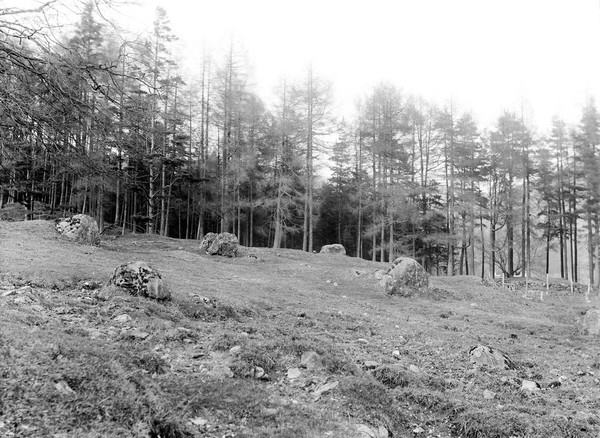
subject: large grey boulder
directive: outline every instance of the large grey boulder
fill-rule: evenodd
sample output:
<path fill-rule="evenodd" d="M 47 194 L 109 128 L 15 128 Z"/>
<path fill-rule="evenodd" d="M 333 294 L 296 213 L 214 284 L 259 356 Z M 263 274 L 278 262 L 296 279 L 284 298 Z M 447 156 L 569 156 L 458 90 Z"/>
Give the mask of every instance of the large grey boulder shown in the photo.
<path fill-rule="evenodd" d="M 68 218 L 63 218 L 56 221 L 55 227 L 59 234 L 75 242 L 87 244 L 99 244 L 100 236 L 98 225 L 95 219 L 90 216 L 83 214 L 78 214 Z"/>
<path fill-rule="evenodd" d="M 583 318 L 582 322 L 582 326 L 581 328 L 584 333 L 591 335 L 595 335 L 595 336 L 600 334 L 600 310 L 596 309 L 591 309 L 586 312 Z"/>
<path fill-rule="evenodd" d="M 124 264 L 116 268 L 108 283 L 109 286 L 115 286 L 124 289 L 132 295 L 146 297 L 161 300 L 165 300 L 170 298 L 170 292 L 166 287 L 159 272 L 143 261 L 138 261 Z"/>
<path fill-rule="evenodd" d="M 328 245 L 325 245 L 321 248 L 320 253 L 330 253 L 335 254 L 346 255 L 346 251 L 343 245 L 339 244 L 332 244 Z"/>
<path fill-rule="evenodd" d="M 426 291 L 429 285 L 429 276 L 422 266 L 414 259 L 406 257 L 398 257 L 385 272 L 380 281 L 380 284 L 385 290 L 388 295 L 411 296 Z"/>
<path fill-rule="evenodd" d="M 208 250 L 216 238 L 217 238 L 218 234 L 210 232 L 204 236 L 202 241 L 200 245 L 200 251 L 206 254 Z"/>
<path fill-rule="evenodd" d="M 239 240 L 234 234 L 228 233 L 221 233 L 217 235 L 214 233 L 208 233 L 204 238 L 200 246 L 200 249 L 210 255 L 218 255 L 230 257 L 234 257 L 237 256 L 239 245 Z"/>

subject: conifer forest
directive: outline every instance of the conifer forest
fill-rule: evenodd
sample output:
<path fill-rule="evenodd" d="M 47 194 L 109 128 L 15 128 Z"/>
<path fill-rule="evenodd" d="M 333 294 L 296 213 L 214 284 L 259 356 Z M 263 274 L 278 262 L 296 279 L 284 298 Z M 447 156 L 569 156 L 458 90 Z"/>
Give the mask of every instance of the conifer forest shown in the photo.
<path fill-rule="evenodd" d="M 263 100 L 255 90 L 247 53 L 234 41 L 219 54 L 208 49 L 192 73 L 183 69 L 176 53 L 177 33 L 171 26 L 167 10 L 157 8 L 150 31 L 133 37 L 112 23 L 98 2 L 81 3 L 69 26 L 61 27 L 47 17 L 60 3 L 53 0 L 27 8 L 0 7 L 0 209 L 19 203 L 27 208 L 29 219 L 51 219 L 83 212 L 96 218 L 100 228 L 186 239 L 201 239 L 208 232 L 232 232 L 244 246 L 299 249 L 312 252 L 329 243 L 342 243 L 351 256 L 387 262 L 402 254 L 415 258 L 433 275 L 470 274 L 485 278 L 550 275 L 600 285 L 600 116 L 593 98 L 584 103 L 578 124 L 568 124 L 557 115 L 546 132 L 532 128 L 519 108 L 500 112 L 492 128 L 478 126 L 475 114 L 459 111 L 450 100 L 443 106 L 403 91 L 400 85 L 382 81 L 357 101 L 353 119 L 336 117 L 333 83 L 310 66 L 274 86 L 274 99 Z"/>

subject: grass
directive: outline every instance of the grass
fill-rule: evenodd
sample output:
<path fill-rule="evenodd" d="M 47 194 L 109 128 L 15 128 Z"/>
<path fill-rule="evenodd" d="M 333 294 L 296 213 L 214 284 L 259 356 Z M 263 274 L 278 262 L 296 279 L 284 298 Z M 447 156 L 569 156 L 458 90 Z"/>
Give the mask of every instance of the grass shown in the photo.
<path fill-rule="evenodd" d="M 28 285 L 27 292 L 0 298 L 0 437 L 51 437 L 359 437 L 358 425 L 383 426 L 394 437 L 460 437 L 596 437 L 600 432 L 600 360 L 594 339 L 580 332 L 577 321 L 590 306 L 580 295 L 551 293 L 544 301 L 523 297 L 522 291 L 490 286 L 473 277 L 431 278 L 431 293 L 409 299 L 386 296 L 369 274 L 384 265 L 335 255 L 322 256 L 290 250 L 253 249 L 258 259 L 209 257 L 198 252 L 198 242 L 139 235 L 104 240 L 98 247 L 86 247 L 58 240 L 49 222 L 0 222 L 0 293 Z M 159 303 L 117 291 L 104 297 L 91 283 L 105 283 L 116 266 L 132 260 L 145 260 L 160 271 L 174 295 L 170 302 Z M 503 350 L 517 365 L 515 372 L 474 366 L 468 360 L 469 349 L 480 342 Z M 322 366 L 312 370 L 301 368 L 300 359 L 306 351 L 319 354 Z M 541 391 L 526 392 L 519 389 L 522 379 L 535 380 L 543 386 Z M 290 381 L 287 370 L 300 367 L 300 377 Z M 214 370 L 230 368 L 234 377 L 225 377 Z M 337 382 L 334 388 L 317 396 L 319 388 Z M 379 364 L 372 370 L 364 365 L 368 360 Z M 492 399 L 483 396 L 485 390 L 495 393 Z M 257 378 L 257 367 L 266 374 Z"/>

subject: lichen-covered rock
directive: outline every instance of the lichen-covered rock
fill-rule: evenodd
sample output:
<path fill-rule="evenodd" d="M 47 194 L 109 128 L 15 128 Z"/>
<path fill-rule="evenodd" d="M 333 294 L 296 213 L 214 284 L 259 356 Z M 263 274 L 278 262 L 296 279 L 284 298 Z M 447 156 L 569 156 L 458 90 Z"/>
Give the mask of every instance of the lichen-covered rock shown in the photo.
<path fill-rule="evenodd" d="M 208 255 L 219 255 L 229 257 L 233 257 L 237 256 L 238 249 L 239 245 L 239 241 L 237 237 L 233 234 L 229 233 L 219 233 L 212 241 L 212 242 L 206 251 Z"/>
<path fill-rule="evenodd" d="M 204 236 L 202 241 L 200 245 L 200 251 L 206 254 L 208 250 L 216 238 L 217 238 L 218 234 L 210 232 Z"/>
<path fill-rule="evenodd" d="M 165 300 L 170 298 L 170 294 L 163 281 L 159 272 L 143 261 L 131 262 L 133 263 L 124 264 L 116 268 L 108 284 L 127 290 L 131 295 L 140 296 L 161 300 Z"/>
<path fill-rule="evenodd" d="M 398 257 L 386 271 L 380 280 L 380 284 L 385 290 L 387 294 L 392 295 L 409 296 L 427 291 L 429 284 L 429 276 L 422 266 L 416 260 L 406 257 Z"/>
<path fill-rule="evenodd" d="M 325 245 L 321 248 L 320 253 L 330 253 L 335 254 L 346 255 L 346 251 L 343 245 L 339 244 L 332 244 L 328 245 Z"/>
<path fill-rule="evenodd" d="M 600 310 L 596 309 L 591 309 L 586 312 L 583 318 L 582 323 L 582 331 L 590 335 L 595 335 L 595 336 L 600 334 Z"/>
<path fill-rule="evenodd" d="M 100 238 L 99 229 L 95 219 L 87 215 L 82 214 L 78 214 L 69 218 L 65 218 L 57 220 L 55 227 L 58 232 L 63 236 L 78 243 L 91 244 L 97 244 Z"/>
<path fill-rule="evenodd" d="M 478 345 L 470 349 L 469 353 L 470 361 L 478 365 L 485 365 L 489 367 L 512 370 L 516 369 L 515 365 L 509 357 L 503 352 L 497 349 L 483 345 Z"/>

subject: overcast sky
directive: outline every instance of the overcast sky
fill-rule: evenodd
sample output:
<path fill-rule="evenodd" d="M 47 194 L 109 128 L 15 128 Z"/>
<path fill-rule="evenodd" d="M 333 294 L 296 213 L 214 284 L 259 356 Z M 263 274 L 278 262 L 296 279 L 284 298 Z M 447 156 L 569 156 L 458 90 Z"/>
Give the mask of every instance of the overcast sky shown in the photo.
<path fill-rule="evenodd" d="M 459 110 L 471 110 L 484 128 L 494 122 L 503 109 L 521 110 L 522 104 L 530 123 L 542 129 L 546 128 L 554 114 L 560 114 L 569 122 L 578 122 L 581 108 L 587 96 L 598 96 L 600 79 L 600 0 L 370 0 L 366 1 L 312 0 L 287 1 L 283 0 L 145 0 L 149 15 L 159 3 L 167 10 L 174 30 L 180 37 L 184 56 L 199 57 L 204 43 L 218 58 L 220 50 L 233 38 L 243 44 L 253 65 L 257 92 L 266 99 L 280 77 L 298 77 L 311 61 L 315 72 L 333 81 L 339 113 L 349 115 L 357 98 L 366 95 L 378 81 L 391 81 L 408 93 L 418 93 L 441 104 L 453 101 Z"/>

